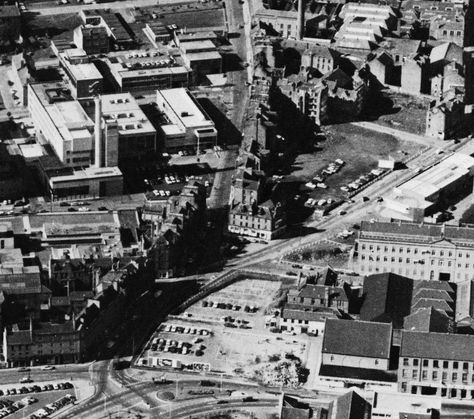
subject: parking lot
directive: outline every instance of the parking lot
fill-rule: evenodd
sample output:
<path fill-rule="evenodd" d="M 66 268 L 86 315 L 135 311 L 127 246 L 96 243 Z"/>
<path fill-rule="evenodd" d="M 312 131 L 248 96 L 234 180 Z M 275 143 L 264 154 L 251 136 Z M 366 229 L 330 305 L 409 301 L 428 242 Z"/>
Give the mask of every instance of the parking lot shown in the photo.
<path fill-rule="evenodd" d="M 315 152 L 311 153 L 300 154 L 293 163 L 293 169 L 290 176 L 287 176 L 285 181 L 300 180 L 300 193 L 306 194 L 306 199 L 311 198 L 317 202 L 323 200 L 331 200 L 336 201 L 347 198 L 348 193 L 356 189 L 358 184 L 370 181 L 370 176 L 377 176 L 374 172 L 377 168 L 379 159 L 386 159 L 390 156 L 396 159 L 403 160 L 416 153 L 421 149 L 420 145 L 408 142 L 402 142 L 390 135 L 377 133 L 351 124 L 340 124 L 323 127 L 323 132 L 317 145 Z M 332 166 L 337 165 L 338 160 L 344 162 L 334 173 L 330 173 Z"/>
<path fill-rule="evenodd" d="M 35 419 L 34 412 L 44 408 L 46 413 L 35 417 L 45 417 L 76 401 L 76 392 L 72 383 L 68 382 L 46 383 L 25 383 L 15 385 L 11 384 L 0 386 L 0 418 L 16 418 L 27 417 Z"/>
<path fill-rule="evenodd" d="M 143 365 L 144 360 L 148 366 L 159 367 L 189 368 L 191 370 L 205 370 L 255 379 L 270 384 L 297 385 L 297 374 L 298 366 L 307 362 L 311 346 L 311 340 L 318 339 L 304 335 L 298 335 L 274 333 L 265 327 L 265 316 L 272 311 L 271 305 L 278 295 L 281 286 L 280 282 L 257 280 L 244 280 L 231 285 L 196 303 L 178 316 L 172 316 L 157 330 L 148 343 L 138 363 Z"/>

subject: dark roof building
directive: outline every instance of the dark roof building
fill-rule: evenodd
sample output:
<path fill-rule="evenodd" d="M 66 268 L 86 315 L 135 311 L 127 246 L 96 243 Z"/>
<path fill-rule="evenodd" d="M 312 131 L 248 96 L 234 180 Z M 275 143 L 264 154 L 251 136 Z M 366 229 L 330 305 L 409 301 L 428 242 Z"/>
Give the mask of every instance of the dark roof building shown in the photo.
<path fill-rule="evenodd" d="M 405 317 L 403 327 L 406 331 L 431 332 L 447 333 L 452 331 L 452 321 L 444 311 L 438 310 L 432 307 L 421 308 L 409 316 Z"/>
<path fill-rule="evenodd" d="M 322 353 L 347 355 L 359 357 L 380 358 L 389 358 L 391 345 L 392 331 L 392 326 L 389 324 L 361 321 L 339 320 L 328 319 L 326 322 L 325 334 L 323 340 Z"/>
<path fill-rule="evenodd" d="M 338 397 L 336 403 L 336 411 L 333 419 L 370 419 L 372 407 L 370 403 L 354 391 L 350 391 L 350 392 Z"/>

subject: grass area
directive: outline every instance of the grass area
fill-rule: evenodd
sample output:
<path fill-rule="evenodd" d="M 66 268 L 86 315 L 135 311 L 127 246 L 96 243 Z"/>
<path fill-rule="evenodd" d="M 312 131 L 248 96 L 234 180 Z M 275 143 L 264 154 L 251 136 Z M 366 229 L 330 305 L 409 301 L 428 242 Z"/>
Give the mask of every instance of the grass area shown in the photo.
<path fill-rule="evenodd" d="M 328 185 L 328 189 L 317 189 L 309 193 L 309 196 L 315 199 L 330 198 L 340 199 L 346 196 L 339 188 L 353 181 L 361 175 L 369 172 L 377 167 L 379 159 L 384 159 L 391 155 L 395 157 L 406 156 L 414 154 L 420 150 L 420 146 L 414 143 L 402 142 L 388 134 L 378 133 L 348 123 L 322 127 L 326 140 L 319 143 L 320 148 L 317 152 L 301 154 L 296 158 L 292 168 L 292 175 L 304 183 L 311 179 L 330 163 L 339 158 L 345 161 L 346 165 L 337 173 L 327 178 L 324 182 Z"/>
<path fill-rule="evenodd" d="M 166 25 L 170 25 L 175 24 L 182 28 L 198 28 L 210 26 L 223 26 L 225 21 L 223 4 L 213 4 L 212 7 L 203 8 L 199 10 L 194 9 L 190 6 L 186 5 L 180 8 L 175 10 L 171 7 L 164 7 L 156 10 L 156 12 L 159 16 L 160 22 Z M 189 6 L 189 10 L 185 8 Z"/>
<path fill-rule="evenodd" d="M 330 243 L 319 243 L 310 250 L 306 250 L 301 253 L 296 253 L 289 255 L 286 259 L 292 262 L 306 262 L 315 264 L 321 266 L 329 265 L 334 268 L 347 268 L 348 261 L 349 259 L 350 247 L 342 245 L 340 247 Z"/>
<path fill-rule="evenodd" d="M 28 29 L 28 34 L 39 34 L 41 35 L 47 32 L 51 36 L 53 36 L 66 31 L 72 31 L 72 29 L 82 24 L 82 21 L 77 13 L 64 13 L 66 14 L 50 15 L 28 15 L 27 20 L 27 25 L 23 25 Z"/>
<path fill-rule="evenodd" d="M 384 93 L 385 98 L 392 102 L 393 102 L 391 113 L 379 117 L 375 122 L 382 125 L 421 135 L 424 135 L 426 126 L 426 111 L 430 100 L 388 91 Z"/>

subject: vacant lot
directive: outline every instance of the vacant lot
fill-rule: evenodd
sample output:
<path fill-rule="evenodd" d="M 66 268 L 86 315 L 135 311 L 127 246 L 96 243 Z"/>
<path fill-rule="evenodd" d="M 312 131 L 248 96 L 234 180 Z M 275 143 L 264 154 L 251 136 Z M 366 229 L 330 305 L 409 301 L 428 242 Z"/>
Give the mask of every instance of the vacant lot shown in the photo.
<path fill-rule="evenodd" d="M 347 123 L 322 127 L 325 139 L 319 142 L 319 150 L 313 153 L 299 155 L 294 162 L 292 175 L 289 180 L 296 178 L 302 182 L 301 190 L 308 191 L 310 197 L 317 199 L 328 198 L 339 199 L 346 196 L 339 188 L 355 180 L 361 175 L 366 174 L 377 167 L 379 159 L 385 159 L 390 155 L 394 157 L 404 159 L 420 150 L 418 145 L 407 142 L 402 142 L 390 135 L 378 133 Z M 329 189 L 317 189 L 311 192 L 303 184 L 310 180 L 337 158 L 344 160 L 346 164 L 339 172 L 328 177 L 325 181 Z"/>
<path fill-rule="evenodd" d="M 184 364 L 198 363 L 209 364 L 212 371 L 243 376 L 269 383 L 293 386 L 298 384 L 298 365 L 300 360 L 302 364 L 306 364 L 312 340 L 316 339 L 306 335 L 296 336 L 272 333 L 265 326 L 265 314 L 269 312 L 271 304 L 279 294 L 280 282 L 257 280 L 244 280 L 224 288 L 192 306 L 180 316 L 168 319 L 167 323 L 161 326 L 160 330 L 152 339 L 158 338 L 186 342 L 190 350 L 188 354 L 149 350 L 145 356 L 179 360 Z M 184 331 L 176 332 L 166 331 L 168 323 L 184 327 Z M 210 335 L 201 335 L 199 331 L 203 329 L 210 330 Z M 189 332 L 188 328 L 197 329 L 196 333 Z"/>
<path fill-rule="evenodd" d="M 375 122 L 384 125 L 412 133 L 424 135 L 426 125 L 426 113 L 430 100 L 388 91 L 384 92 L 384 96 L 393 103 L 393 108 L 390 113 L 379 117 Z"/>
<path fill-rule="evenodd" d="M 310 263 L 319 266 L 324 266 L 328 265 L 334 268 L 347 269 L 349 260 L 351 247 L 346 244 L 341 244 L 340 246 L 333 242 L 320 242 L 309 250 L 306 250 L 300 253 L 296 253 L 289 255 L 286 259 L 292 262 Z M 346 240 L 350 241 L 351 239 Z"/>

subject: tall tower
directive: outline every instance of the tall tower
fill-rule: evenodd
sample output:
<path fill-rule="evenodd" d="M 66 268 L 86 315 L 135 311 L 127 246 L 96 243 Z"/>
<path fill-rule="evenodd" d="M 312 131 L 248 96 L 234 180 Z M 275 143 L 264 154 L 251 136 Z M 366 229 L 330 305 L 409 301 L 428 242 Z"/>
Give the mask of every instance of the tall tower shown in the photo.
<path fill-rule="evenodd" d="M 96 95 L 94 99 L 95 107 L 95 127 L 94 131 L 95 147 L 95 167 L 98 168 L 102 167 L 102 103 L 100 95 Z"/>
<path fill-rule="evenodd" d="M 298 0 L 298 7 L 297 14 L 298 12 L 297 19 L 297 38 L 298 40 L 302 40 L 304 35 L 304 24 L 305 26 L 304 17 L 304 12 L 305 14 L 304 7 L 305 7 L 304 0 Z"/>

